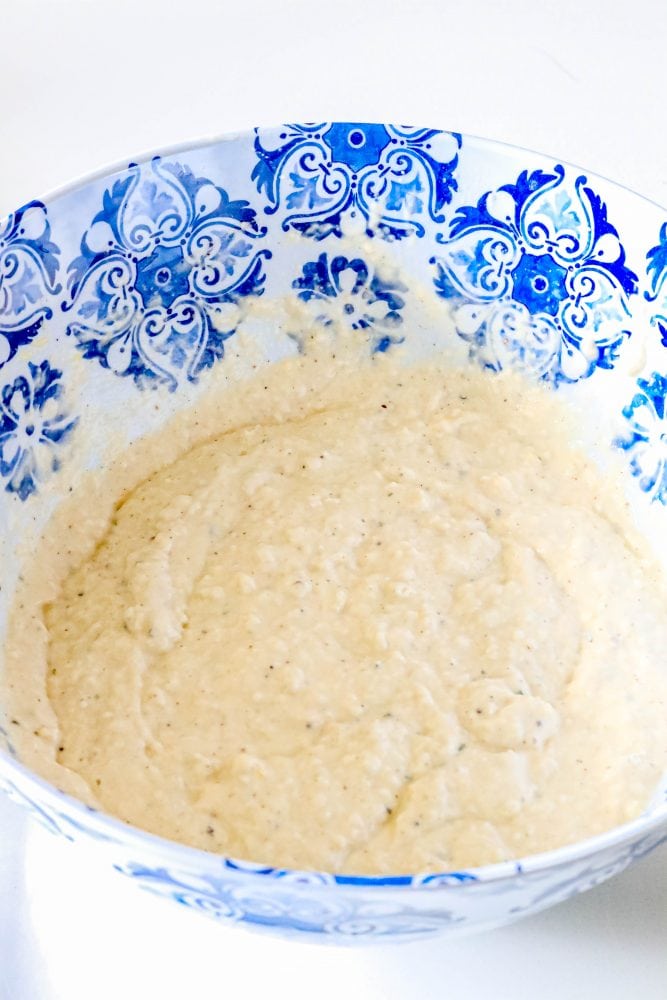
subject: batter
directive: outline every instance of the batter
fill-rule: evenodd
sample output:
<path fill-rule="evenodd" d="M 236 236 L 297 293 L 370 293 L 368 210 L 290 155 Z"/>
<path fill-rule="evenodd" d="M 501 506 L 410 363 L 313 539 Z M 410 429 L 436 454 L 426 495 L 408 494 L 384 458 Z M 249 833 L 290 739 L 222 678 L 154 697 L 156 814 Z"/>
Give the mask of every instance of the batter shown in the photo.
<path fill-rule="evenodd" d="M 191 448 L 163 465 L 159 441 L 153 445 L 154 471 L 102 515 L 83 490 L 70 528 L 82 541 L 63 553 L 62 535 L 46 540 L 39 571 L 52 597 L 16 612 L 14 659 L 26 664 L 26 615 L 39 623 L 42 691 L 52 723 L 35 730 L 61 784 L 138 827 L 190 844 L 271 865 L 362 873 L 412 872 L 467 867 L 549 849 L 602 831 L 639 814 L 667 765 L 667 675 L 655 652 L 667 649 L 666 591 L 611 486 L 571 444 L 572 431 L 561 402 L 511 376 L 393 367 L 383 360 L 363 372 L 324 378 L 307 359 L 285 362 L 229 400 L 224 421 L 192 417 Z"/>

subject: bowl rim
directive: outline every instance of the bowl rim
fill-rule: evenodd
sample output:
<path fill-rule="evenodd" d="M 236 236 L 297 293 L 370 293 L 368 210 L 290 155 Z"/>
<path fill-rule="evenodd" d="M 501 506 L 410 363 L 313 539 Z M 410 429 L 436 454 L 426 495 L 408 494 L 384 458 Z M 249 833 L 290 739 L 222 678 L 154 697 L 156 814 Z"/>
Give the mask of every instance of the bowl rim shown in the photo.
<path fill-rule="evenodd" d="M 499 862 L 456 870 L 364 875 L 274 866 L 269 862 L 253 861 L 199 848 L 152 833 L 87 804 L 43 778 L 4 750 L 0 750 L 0 777 L 5 773 L 15 789 L 23 796 L 23 788 L 13 784 L 12 774 L 18 775 L 21 784 L 38 788 L 45 806 L 55 808 L 59 818 L 69 823 L 69 818 L 63 808 L 72 813 L 72 833 L 90 834 L 94 839 L 116 845 L 151 846 L 163 856 L 169 853 L 180 870 L 201 870 L 203 860 L 207 869 L 211 867 L 245 876 L 258 876 L 310 882 L 314 885 L 359 888 L 387 887 L 419 889 L 440 883 L 452 888 L 473 884 L 500 882 L 523 875 L 530 875 L 561 867 L 633 841 L 638 835 L 645 836 L 664 827 L 664 839 L 667 840 L 667 801 L 629 821 L 587 838 L 553 849 Z"/>
<path fill-rule="evenodd" d="M 20 205 L 0 217 L 0 223 L 6 222 L 10 215 L 35 202 L 48 203 L 70 194 L 88 184 L 127 169 L 131 165 L 138 165 L 159 158 L 175 155 L 241 139 L 252 139 L 258 129 L 273 131 L 285 126 L 280 123 L 266 123 L 226 132 L 214 132 L 175 142 L 144 149 L 135 156 L 109 161 L 89 171 L 79 174 Z M 667 205 L 650 198 L 630 186 L 596 171 L 591 170 L 572 160 L 504 140 L 485 137 L 473 132 L 459 131 L 436 125 L 419 125 L 410 127 L 431 129 L 502 150 L 526 154 L 553 161 L 617 188 L 667 214 Z M 390 122 L 366 122 L 338 119 L 330 122 L 337 125 L 386 125 Z"/>
<path fill-rule="evenodd" d="M 38 789 L 42 800 L 57 810 L 61 819 L 68 820 L 59 810 L 63 807 L 74 815 L 72 829 L 83 834 L 96 832 L 99 840 L 114 844 L 151 845 L 163 855 L 168 854 L 185 869 L 201 868 L 201 862 L 245 877 L 258 876 L 302 881 L 323 889 L 335 887 L 366 888 L 419 889 L 445 885 L 449 888 L 459 888 L 466 885 L 497 882 L 558 868 L 630 842 L 638 835 L 648 835 L 664 826 L 664 839 L 667 840 L 667 800 L 650 808 L 634 819 L 597 834 L 551 850 L 522 856 L 514 859 L 459 870 L 383 875 L 360 875 L 272 866 L 268 863 L 237 859 L 156 835 L 91 806 L 62 790 L 23 764 L 9 752 L 0 747 L 0 777 L 5 775 L 17 792 L 24 796 L 24 790 L 13 783 L 13 775 L 24 785 Z M 222 133 L 213 133 L 145 150 L 134 157 L 119 159 L 77 176 L 0 217 L 0 225 L 21 209 L 36 202 L 46 205 L 86 187 L 96 181 L 158 157 L 172 156 L 242 139 L 253 139 L 257 129 L 276 130 L 285 126 L 280 123 L 270 123 Z M 561 157 L 505 141 L 435 126 L 414 126 L 456 135 L 484 146 L 554 161 L 621 190 L 663 213 L 667 213 L 667 207 L 620 182 Z M 388 123 L 333 120 L 333 124 L 365 125 Z"/>

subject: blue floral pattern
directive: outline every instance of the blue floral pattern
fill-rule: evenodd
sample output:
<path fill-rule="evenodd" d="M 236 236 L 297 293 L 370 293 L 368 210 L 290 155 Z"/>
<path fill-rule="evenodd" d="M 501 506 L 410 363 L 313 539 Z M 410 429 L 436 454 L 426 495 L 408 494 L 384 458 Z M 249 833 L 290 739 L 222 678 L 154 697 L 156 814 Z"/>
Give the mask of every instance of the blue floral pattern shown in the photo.
<path fill-rule="evenodd" d="M 600 859 L 594 859 L 575 870 L 565 863 L 552 870 L 551 877 L 540 890 L 518 905 L 513 906 L 510 912 L 514 916 L 563 902 L 581 893 L 596 887 L 624 870 L 631 864 L 645 857 L 667 841 L 667 833 L 660 830 L 654 830 L 649 833 L 636 839 L 615 852 L 609 852 Z"/>
<path fill-rule="evenodd" d="M 9 732 L 5 726 L 0 723 L 0 751 L 4 750 L 8 754 L 13 757 L 16 757 L 16 752 L 12 743 Z"/>
<path fill-rule="evenodd" d="M 80 254 L 69 267 L 70 300 L 62 308 L 74 316 L 67 327 L 86 358 L 93 358 L 118 375 L 132 377 L 140 387 L 163 383 L 172 391 L 185 381 L 195 381 L 202 370 L 210 367 L 224 354 L 224 341 L 234 333 L 239 320 L 238 301 L 245 296 L 262 294 L 262 259 L 272 256 L 266 247 L 256 248 L 266 231 L 257 225 L 255 212 L 245 200 L 232 201 L 225 190 L 176 163 L 162 163 L 158 156 L 147 165 L 133 166 L 105 192 L 102 207 L 82 237 Z"/>
<path fill-rule="evenodd" d="M 301 276 L 292 283 L 300 299 L 312 307 L 316 320 L 324 325 L 356 331 L 368 331 L 371 338 L 372 350 L 383 352 L 392 344 L 401 340 L 398 330 L 402 322 L 401 310 L 406 302 L 403 296 L 407 289 L 401 282 L 381 279 L 372 266 L 360 258 L 349 259 L 341 255 L 330 258 L 326 253 L 322 253 L 317 260 L 305 263 Z"/>
<path fill-rule="evenodd" d="M 71 433 L 78 419 L 71 416 L 64 402 L 63 395 L 62 372 L 54 368 L 45 360 L 38 364 L 29 363 L 22 373 L 0 390 L 0 477 L 5 480 L 5 490 L 14 493 L 24 501 L 37 490 L 37 484 L 60 467 L 59 447 Z"/>
<path fill-rule="evenodd" d="M 590 376 L 596 368 L 612 368 L 623 339 L 629 336 L 629 297 L 637 292 L 638 277 L 625 263 L 625 252 L 616 230 L 608 220 L 606 206 L 581 175 L 572 180 L 560 164 L 551 171 L 538 170 L 521 172 L 516 182 L 486 193 L 473 205 L 459 208 L 450 224 L 448 238 L 438 237 L 443 249 L 431 260 L 436 267 L 435 287 L 439 295 L 451 301 L 457 333 L 470 344 L 470 356 L 491 369 L 516 368 L 557 385 L 561 381 L 574 382 Z"/>
<path fill-rule="evenodd" d="M 647 274 L 649 279 L 650 287 L 644 294 L 647 301 L 654 304 L 650 322 L 657 328 L 660 335 L 662 345 L 667 347 L 667 223 L 662 224 L 660 231 L 658 244 L 651 248 L 647 254 Z"/>
<path fill-rule="evenodd" d="M 47 831 L 72 843 L 76 842 L 82 837 L 105 843 L 119 843 L 118 839 L 111 834 L 94 827 L 84 819 L 65 810 L 55 809 L 49 805 L 40 803 L 28 795 L 13 781 L 3 781 L 0 774 L 0 790 L 14 803 L 28 810 L 33 818 Z M 80 808 L 89 816 L 96 816 L 96 810 L 82 804 Z"/>
<path fill-rule="evenodd" d="M 34 200 L 0 223 L 0 368 L 13 358 L 21 346 L 27 344 L 35 338 L 43 323 L 53 315 L 49 300 L 62 289 L 56 282 L 59 248 L 51 239 L 51 229 L 45 204 Z"/>
<path fill-rule="evenodd" d="M 615 439 L 615 445 L 630 455 L 630 469 L 641 490 L 650 495 L 652 501 L 667 504 L 667 415 L 666 411 L 667 389 L 667 378 L 655 371 L 649 380 L 642 378 L 637 381 L 638 390 L 631 401 L 622 411 L 627 424 L 626 431 Z"/>
<path fill-rule="evenodd" d="M 174 873 L 165 868 L 151 868 L 138 864 L 115 867 L 154 894 L 168 897 L 183 905 L 219 919 L 249 924 L 259 929 L 279 927 L 288 933 L 312 936 L 325 934 L 344 939 L 363 937 L 383 938 L 392 937 L 415 938 L 434 933 L 444 926 L 463 923 L 464 917 L 434 903 L 430 913 L 406 904 L 399 905 L 348 898 L 336 893 L 310 893 L 307 887 L 322 885 L 318 878 L 304 879 L 299 883 L 282 880 L 281 890 L 270 895 L 249 883 L 230 882 L 223 874 L 194 877 L 187 873 Z"/>
<path fill-rule="evenodd" d="M 444 222 L 442 210 L 458 187 L 455 175 L 461 139 L 459 135 L 431 129 L 363 123 L 286 124 L 276 138 L 275 133 L 266 139 L 256 129 L 255 150 L 258 159 L 251 175 L 259 191 L 265 194 L 269 202 L 266 213 L 282 212 L 282 228 L 295 230 L 319 240 L 332 234 L 339 236 L 349 229 L 399 239 L 409 234 L 424 235 L 424 222 Z"/>

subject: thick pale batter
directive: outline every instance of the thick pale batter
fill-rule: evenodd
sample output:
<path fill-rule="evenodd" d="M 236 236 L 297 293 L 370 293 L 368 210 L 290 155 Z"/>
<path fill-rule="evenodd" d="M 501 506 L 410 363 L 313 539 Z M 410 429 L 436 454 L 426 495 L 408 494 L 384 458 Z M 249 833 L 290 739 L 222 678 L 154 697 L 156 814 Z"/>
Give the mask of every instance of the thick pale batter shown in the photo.
<path fill-rule="evenodd" d="M 667 649 L 666 593 L 610 486 L 569 443 L 572 434 L 559 402 L 513 378 L 378 365 L 353 377 L 348 371 L 308 392 L 309 362 L 293 361 L 247 391 L 218 437 L 213 424 L 197 430 L 209 438 L 126 493 L 104 526 L 93 517 L 98 543 L 54 588 L 43 610 L 43 670 L 55 724 L 47 741 L 60 766 L 84 779 L 92 802 L 147 830 L 230 855 L 279 865 L 365 873 L 440 870 L 484 863 L 547 849 L 602 831 L 641 812 L 667 763 L 667 674 L 657 654 Z M 86 501 L 81 497 L 78 521 L 85 536 Z"/>

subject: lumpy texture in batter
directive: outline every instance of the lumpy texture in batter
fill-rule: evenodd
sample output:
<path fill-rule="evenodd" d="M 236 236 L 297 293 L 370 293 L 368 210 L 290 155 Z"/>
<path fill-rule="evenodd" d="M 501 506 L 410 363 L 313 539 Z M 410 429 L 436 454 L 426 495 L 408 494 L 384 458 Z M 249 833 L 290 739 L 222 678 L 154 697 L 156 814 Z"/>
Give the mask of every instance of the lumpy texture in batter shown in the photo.
<path fill-rule="evenodd" d="M 666 594 L 611 488 L 570 441 L 572 431 L 559 403 L 514 379 L 419 368 L 400 370 L 377 365 L 375 371 L 334 378 L 318 396 L 303 394 L 276 416 L 253 420 L 252 391 L 240 424 L 196 446 L 121 497 L 95 549 L 60 582 L 57 594 L 44 608 L 47 694 L 59 728 L 54 751 L 58 764 L 81 777 L 101 807 L 151 832 L 231 855 L 278 865 L 363 873 L 439 870 L 491 862 L 559 846 L 610 827 L 640 813 L 667 764 L 666 677 L 655 653 L 667 649 Z"/>

